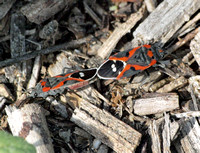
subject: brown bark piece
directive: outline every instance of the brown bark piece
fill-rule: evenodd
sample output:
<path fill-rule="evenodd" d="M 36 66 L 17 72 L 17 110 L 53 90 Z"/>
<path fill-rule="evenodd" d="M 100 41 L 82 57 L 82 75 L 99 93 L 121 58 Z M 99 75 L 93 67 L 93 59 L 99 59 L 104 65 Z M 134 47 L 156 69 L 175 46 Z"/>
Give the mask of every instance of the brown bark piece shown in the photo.
<path fill-rule="evenodd" d="M 199 66 L 200 68 L 200 51 L 199 53 L 200 49 L 200 32 L 198 32 L 194 39 L 191 41 L 190 46 L 191 51 L 195 59 Z"/>
<path fill-rule="evenodd" d="M 174 93 L 165 93 L 163 94 L 151 94 L 151 97 L 147 98 L 143 98 L 135 100 L 134 109 L 134 113 L 138 115 L 147 115 L 161 113 L 174 110 L 175 109 L 179 108 L 179 102 L 178 95 Z"/>
<path fill-rule="evenodd" d="M 161 43 L 166 43 L 178 30 L 185 22 L 189 20 L 189 19 L 200 7 L 200 1 L 198 0 L 189 1 L 187 0 L 165 0 L 146 18 L 144 22 L 142 22 L 139 26 L 133 33 L 134 37 L 137 41 L 141 41 L 147 43 L 151 42 L 152 40 L 157 41 L 161 40 Z"/>
<path fill-rule="evenodd" d="M 76 108 L 73 115 L 72 116 L 71 121 L 72 121 L 76 124 L 81 127 L 94 136 L 99 139 L 105 144 L 112 148 L 114 151 L 119 152 L 129 153 L 134 152 L 136 148 L 139 144 L 141 138 L 141 134 L 132 128 L 128 125 L 114 117 L 107 112 L 100 109 L 84 100 L 83 100 L 80 105 L 80 109 Z"/>
<path fill-rule="evenodd" d="M 71 3 L 71 1 L 69 0 L 53 0 L 49 1 L 43 0 L 36 0 L 38 1 L 34 1 L 34 3 L 30 3 L 26 5 L 21 8 L 21 12 L 28 18 L 28 20 L 37 24 L 40 24 L 50 18 Z"/>
<path fill-rule="evenodd" d="M 37 153 L 54 153 L 54 150 L 52 145 L 50 136 L 45 117 L 40 106 L 37 104 L 28 104 L 23 107 L 24 108 L 18 109 L 15 107 L 9 106 L 5 109 L 8 116 L 8 122 L 11 130 L 14 136 L 18 136 L 22 137 L 28 142 L 36 147 Z"/>

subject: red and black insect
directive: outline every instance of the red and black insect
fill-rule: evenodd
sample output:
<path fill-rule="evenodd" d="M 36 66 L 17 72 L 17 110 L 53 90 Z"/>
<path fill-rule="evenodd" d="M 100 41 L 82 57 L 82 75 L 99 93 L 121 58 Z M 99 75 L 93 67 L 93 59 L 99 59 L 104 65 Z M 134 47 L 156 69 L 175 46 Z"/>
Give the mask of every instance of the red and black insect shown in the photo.
<path fill-rule="evenodd" d="M 164 52 L 156 45 L 143 45 L 141 46 L 140 46 L 130 50 L 120 52 L 114 55 L 109 57 L 109 59 L 104 62 L 98 69 L 97 72 L 97 76 L 101 79 L 116 79 L 118 80 L 125 77 L 130 77 L 150 67 L 155 65 L 158 61 L 159 60 L 164 57 Z"/>
<path fill-rule="evenodd" d="M 66 73 L 55 76 L 54 77 L 46 78 L 40 81 L 33 90 L 30 95 L 30 97 L 42 97 L 44 98 L 48 96 L 49 95 L 56 95 L 59 93 L 65 92 L 64 91 L 65 89 L 69 89 L 74 90 L 90 84 L 90 81 L 96 76 L 97 70 L 96 68 L 92 68 L 94 69 L 89 69 L 78 71 L 74 71 L 70 73 Z"/>

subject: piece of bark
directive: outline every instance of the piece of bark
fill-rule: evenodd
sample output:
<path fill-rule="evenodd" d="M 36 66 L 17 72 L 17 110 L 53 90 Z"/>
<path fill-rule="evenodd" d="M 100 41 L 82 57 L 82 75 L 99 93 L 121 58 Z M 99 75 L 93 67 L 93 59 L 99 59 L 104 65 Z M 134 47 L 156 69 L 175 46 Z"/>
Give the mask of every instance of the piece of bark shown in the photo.
<path fill-rule="evenodd" d="M 164 122 L 165 120 L 163 129 L 162 133 L 162 137 L 163 143 L 162 142 L 163 148 L 163 153 L 171 153 L 170 148 L 171 144 L 171 140 L 170 135 L 171 137 L 170 132 L 170 121 L 169 114 L 163 113 L 165 114 L 164 119 L 165 117 Z"/>
<path fill-rule="evenodd" d="M 153 153 L 161 153 L 161 141 L 159 135 L 158 125 L 157 125 L 155 120 L 153 120 L 150 125 L 149 128 L 149 132 L 151 137 L 152 143 L 152 144 L 151 148 Z"/>
<path fill-rule="evenodd" d="M 200 89 L 199 91 L 200 87 L 200 75 L 197 75 L 189 78 L 189 83 L 191 87 L 190 91 L 191 90 L 193 90 L 193 91 L 195 95 L 195 97 L 196 95 L 199 100 L 200 98 Z"/>
<path fill-rule="evenodd" d="M 171 78 L 165 78 L 155 83 L 149 87 L 149 91 L 151 92 L 155 92 L 160 88 L 164 86 L 166 84 L 171 83 L 169 82 L 174 80 Z"/>
<path fill-rule="evenodd" d="M 39 56 L 38 55 L 35 59 L 33 66 L 32 73 L 31 77 L 27 85 L 27 89 L 30 89 L 35 87 L 36 85 L 40 70 L 41 64 L 41 57 Z"/>
<path fill-rule="evenodd" d="M 5 84 L 0 84 L 0 96 L 2 96 L 11 100 L 14 100 L 15 99 L 11 92 Z"/>
<path fill-rule="evenodd" d="M 195 59 L 199 66 L 200 68 L 200 51 L 199 53 L 200 47 L 200 32 L 198 32 L 194 39 L 191 41 L 190 46 L 191 51 Z"/>
<path fill-rule="evenodd" d="M 200 117 L 200 111 L 187 111 L 189 112 L 177 113 L 172 113 L 171 115 L 175 116 L 177 118 L 183 118 L 183 117 L 187 118 L 196 117 Z"/>
<path fill-rule="evenodd" d="M 64 52 L 61 53 L 56 56 L 56 62 L 52 64 L 48 67 L 48 72 L 51 77 L 54 76 L 58 75 L 63 73 L 63 69 L 66 68 L 71 71 L 72 67 L 73 69 L 73 64 L 71 60 L 69 60 L 73 57 L 70 58 L 66 56 Z"/>
<path fill-rule="evenodd" d="M 114 151 L 119 152 L 129 153 L 134 152 L 136 148 L 139 144 L 141 138 L 141 134 L 132 128 L 128 125 L 114 117 L 107 112 L 98 108 L 97 107 L 82 99 L 81 103 L 80 104 L 80 109 L 76 108 L 71 118 L 72 123 L 73 122 L 84 129 L 88 132 L 90 133 L 105 144 L 112 148 Z"/>
<path fill-rule="evenodd" d="M 175 109 L 179 108 L 179 102 L 178 95 L 175 93 L 165 93 L 161 94 L 147 94 L 147 95 L 152 97 L 147 98 L 147 97 L 139 99 L 136 99 L 134 103 L 134 113 L 138 115 L 147 115 L 161 113 L 174 110 Z M 156 107 L 151 107 L 154 106 Z"/>
<path fill-rule="evenodd" d="M 19 13 L 15 13 L 11 15 L 10 38 L 10 44 L 11 56 L 12 58 L 16 58 L 26 53 L 25 45 L 25 19 L 23 15 Z M 18 99 L 21 95 L 23 87 L 23 82 L 24 84 L 27 74 L 27 66 L 26 62 L 21 63 L 23 64 L 17 64 L 12 67 L 8 67 L 5 69 L 6 73 L 6 77 L 12 82 L 10 83 L 15 83 L 15 84 L 17 87 L 17 97 Z M 14 69 L 14 71 L 12 71 L 13 67 Z M 9 70 L 10 68 L 11 70 Z"/>
<path fill-rule="evenodd" d="M 15 136 L 19 136 L 23 138 L 28 142 L 36 147 L 37 153 L 54 153 L 54 151 L 51 140 L 48 128 L 45 117 L 41 108 L 38 104 L 28 104 L 26 105 L 20 109 L 18 109 L 14 106 L 7 106 L 5 110 L 8 116 L 8 122 L 13 135 Z"/>
<path fill-rule="evenodd" d="M 115 29 L 108 39 L 104 42 L 101 48 L 97 51 L 97 55 L 104 59 L 108 56 L 109 56 L 112 51 L 116 46 L 119 40 L 126 34 L 131 31 L 132 28 L 136 25 L 138 21 L 140 21 L 145 13 L 146 9 L 144 4 L 137 13 L 133 13 L 126 22 L 121 24 L 116 28 Z"/>
<path fill-rule="evenodd" d="M 179 77 L 180 78 L 173 80 L 175 81 L 172 81 L 168 84 L 167 84 L 158 90 L 156 91 L 159 93 L 170 92 L 174 90 L 178 89 L 184 86 L 188 83 L 188 80 L 184 77 L 183 76 Z"/>
<path fill-rule="evenodd" d="M 179 131 L 180 133 L 178 137 L 173 143 L 174 147 L 175 147 L 177 152 L 180 153 L 184 153 L 186 152 L 191 153 L 195 153 L 200 152 L 200 142 L 199 144 L 200 136 L 200 127 L 196 118 L 191 118 L 187 120 L 183 119 L 179 124 L 181 128 L 180 128 L 181 130 Z"/>
<path fill-rule="evenodd" d="M 195 62 L 195 58 L 193 56 L 192 52 L 187 53 L 182 59 L 182 62 L 185 63 L 186 63 L 190 66 L 191 65 Z"/>
<path fill-rule="evenodd" d="M 190 31 L 194 30 L 196 26 L 196 21 L 197 23 L 200 19 L 200 13 L 199 13 L 196 15 L 188 22 L 180 29 L 178 33 L 177 32 L 178 37 L 180 37 L 184 35 Z"/>
<path fill-rule="evenodd" d="M 195 37 L 195 36 L 199 31 L 199 27 L 196 28 L 196 29 L 189 33 L 183 38 L 181 39 L 176 43 L 174 43 L 176 44 L 172 46 L 166 50 L 167 55 L 165 55 L 165 57 L 169 55 L 173 52 L 177 50 L 179 48 L 186 44 Z"/>
<path fill-rule="evenodd" d="M 1 9 L 0 14 L 0 21 L 4 16 L 5 18 L 5 16 L 8 12 L 12 6 L 15 2 L 17 0 L 8 0 L 1 2 L 0 7 L 0 11 Z"/>
<path fill-rule="evenodd" d="M 94 21 L 95 21 L 97 25 L 101 27 L 102 25 L 102 21 L 101 20 L 89 6 L 87 3 L 88 2 L 84 0 L 83 2 L 85 10 L 85 12 L 89 14 Z"/>
<path fill-rule="evenodd" d="M 63 9 L 67 6 L 70 6 L 72 2 L 71 0 L 53 0 L 49 1 L 43 0 L 37 0 L 33 2 L 35 3 L 30 3 L 26 5 L 21 8 L 21 12 L 27 17 L 30 22 L 33 22 L 37 24 L 40 24 L 50 18 L 57 13 Z"/>
<path fill-rule="evenodd" d="M 158 41 L 164 44 L 183 26 L 196 11 L 200 8 L 199 1 L 200 0 L 187 1 L 189 0 L 165 0 L 143 21 L 133 33 L 134 38 L 132 42 L 133 43 L 136 41 L 147 43 L 154 41 L 154 42 Z"/>

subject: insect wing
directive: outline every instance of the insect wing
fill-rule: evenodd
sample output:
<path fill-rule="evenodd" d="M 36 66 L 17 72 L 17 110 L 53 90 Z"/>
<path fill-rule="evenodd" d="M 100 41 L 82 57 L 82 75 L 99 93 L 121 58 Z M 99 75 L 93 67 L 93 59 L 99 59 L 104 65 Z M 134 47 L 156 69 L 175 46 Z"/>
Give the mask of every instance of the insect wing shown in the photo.
<path fill-rule="evenodd" d="M 162 56 L 163 58 L 163 51 L 158 48 L 154 47 L 156 46 L 152 47 L 151 45 L 143 45 L 126 51 L 120 52 L 112 56 L 99 67 L 97 74 L 99 78 L 104 79 L 117 79 L 117 80 L 125 77 L 129 77 L 134 75 L 156 64 L 158 59 L 159 60 Z"/>
<path fill-rule="evenodd" d="M 57 95 L 58 93 L 62 93 L 66 88 L 75 89 L 77 89 L 89 84 L 89 81 L 95 77 L 96 75 L 97 70 L 95 67 L 94 69 L 90 69 L 79 71 L 75 71 L 70 73 L 62 74 L 52 77 L 43 79 L 37 84 L 35 88 L 30 95 L 30 97 L 42 97 L 44 98 L 49 95 Z"/>
<path fill-rule="evenodd" d="M 108 60 L 104 62 L 98 69 L 97 74 L 100 79 L 117 79 L 118 74 L 119 75 L 126 65 L 126 63 L 122 61 L 116 60 L 118 61 L 114 60 Z"/>

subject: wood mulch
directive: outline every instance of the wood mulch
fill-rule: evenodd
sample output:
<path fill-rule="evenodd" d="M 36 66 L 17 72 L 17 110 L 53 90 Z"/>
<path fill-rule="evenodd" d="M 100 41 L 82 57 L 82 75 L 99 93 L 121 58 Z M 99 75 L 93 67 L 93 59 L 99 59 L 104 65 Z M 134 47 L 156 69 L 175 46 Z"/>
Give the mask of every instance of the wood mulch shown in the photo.
<path fill-rule="evenodd" d="M 151 0 L 98 0 L 94 1 L 88 0 L 25 0 L 21 1 L 9 0 L 0 2 L 0 98 L 1 120 L 0 125 L 1 129 L 23 138 L 36 147 L 38 153 L 88 153 L 92 152 L 103 153 L 115 152 L 122 153 L 143 152 L 166 153 L 175 152 L 179 153 L 200 152 L 200 110 L 200 31 L 200 0 L 165 0 L 161 1 Z M 62 73 L 64 68 L 71 70 L 79 70 L 97 67 L 112 54 L 114 50 L 124 51 L 145 44 L 153 44 L 158 43 L 162 45 L 166 54 L 163 60 L 168 62 L 164 67 L 153 67 L 148 69 L 149 77 L 143 71 L 132 78 L 127 78 L 119 80 L 103 80 L 96 78 L 94 82 L 80 89 L 63 93 L 45 98 L 29 98 L 29 93 L 41 79 L 58 75 Z"/>

